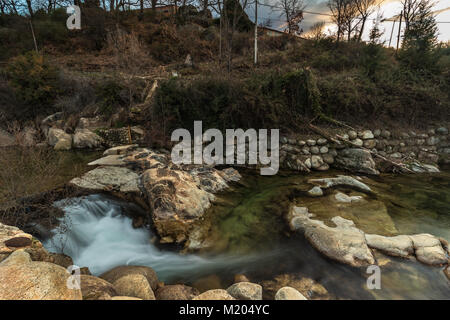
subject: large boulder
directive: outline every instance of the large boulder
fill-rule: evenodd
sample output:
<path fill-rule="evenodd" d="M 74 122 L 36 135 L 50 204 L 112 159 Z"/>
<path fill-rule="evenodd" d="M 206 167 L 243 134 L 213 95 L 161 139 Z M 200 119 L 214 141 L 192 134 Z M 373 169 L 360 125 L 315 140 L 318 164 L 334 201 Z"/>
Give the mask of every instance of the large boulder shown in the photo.
<path fill-rule="evenodd" d="M 375 264 L 375 260 L 366 242 L 364 232 L 354 226 L 353 221 L 337 216 L 330 219 L 335 225 L 335 227 L 329 227 L 322 221 L 311 219 L 312 215 L 306 209 L 299 210 L 298 207 L 293 207 L 289 216 L 290 225 L 293 230 L 298 230 L 304 233 L 307 240 L 320 252 L 329 258 L 355 267 L 364 266 Z"/>
<path fill-rule="evenodd" d="M 262 288 L 260 285 L 248 282 L 239 282 L 234 284 L 227 289 L 227 292 L 236 299 L 241 300 L 262 300 Z"/>
<path fill-rule="evenodd" d="M 128 265 L 126 266 L 119 266 L 112 269 L 100 275 L 100 279 L 101 278 L 111 283 L 113 283 L 117 280 L 125 276 L 134 274 L 138 274 L 142 275 L 146 278 L 150 285 L 153 290 L 156 290 L 158 287 L 158 279 L 155 271 L 149 267 L 143 266 L 134 266 Z"/>
<path fill-rule="evenodd" d="M 193 298 L 192 300 L 237 300 L 229 294 L 226 290 L 222 289 L 215 289 L 213 290 L 209 290 Z"/>
<path fill-rule="evenodd" d="M 378 175 L 379 171 L 376 169 L 376 165 L 369 151 L 357 148 L 347 148 L 339 151 L 336 157 L 333 165 L 339 168 L 353 172 L 367 174 Z"/>
<path fill-rule="evenodd" d="M 98 300 L 118 295 L 112 284 L 103 279 L 94 276 L 88 275 L 80 275 L 81 288 L 83 300 Z"/>
<path fill-rule="evenodd" d="M 47 139 L 48 144 L 58 150 L 70 149 L 72 145 L 72 135 L 68 134 L 61 129 L 51 127 L 48 132 Z"/>
<path fill-rule="evenodd" d="M 0 300 L 82 300 L 81 289 L 72 289 L 67 285 L 71 280 L 71 274 L 65 269 L 57 265 L 45 262 L 29 261 L 32 259 L 25 259 L 23 256 L 18 259 L 13 256 L 3 261 L 0 265 Z"/>
<path fill-rule="evenodd" d="M 122 277 L 113 282 L 113 286 L 118 295 L 123 296 L 127 296 L 136 297 L 145 300 L 155 300 L 155 296 L 153 291 L 147 279 L 143 274 L 136 273 L 134 274 L 129 274 Z"/>
<path fill-rule="evenodd" d="M 96 168 L 86 173 L 81 177 L 72 179 L 70 183 L 80 188 L 96 191 L 114 191 L 124 193 L 140 193 L 140 190 L 138 186 L 138 181 L 139 177 L 137 173 L 127 168 L 110 166 Z"/>
<path fill-rule="evenodd" d="M 88 148 L 90 149 L 97 148 L 101 147 L 103 140 L 102 138 L 93 132 L 88 129 L 83 129 L 77 128 L 75 131 L 73 138 L 73 145 L 74 147 L 79 149 Z"/>
<path fill-rule="evenodd" d="M 155 293 L 156 299 L 159 300 L 192 300 L 195 296 L 199 295 L 199 291 L 196 289 L 185 285 L 179 284 L 174 285 L 167 285 L 159 288 Z"/>

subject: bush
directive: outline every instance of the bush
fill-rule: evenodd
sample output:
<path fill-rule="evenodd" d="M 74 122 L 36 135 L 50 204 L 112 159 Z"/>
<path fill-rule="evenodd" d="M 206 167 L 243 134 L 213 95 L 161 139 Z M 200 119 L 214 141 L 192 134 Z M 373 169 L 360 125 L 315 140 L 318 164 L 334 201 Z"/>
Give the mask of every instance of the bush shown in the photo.
<path fill-rule="evenodd" d="M 12 60 L 7 70 L 10 86 L 14 89 L 16 96 L 24 103 L 23 116 L 29 118 L 34 117 L 41 113 L 48 113 L 49 110 L 59 91 L 58 80 L 58 70 L 47 62 L 42 55 L 32 52 L 28 52 L 27 54 L 18 56 Z"/>

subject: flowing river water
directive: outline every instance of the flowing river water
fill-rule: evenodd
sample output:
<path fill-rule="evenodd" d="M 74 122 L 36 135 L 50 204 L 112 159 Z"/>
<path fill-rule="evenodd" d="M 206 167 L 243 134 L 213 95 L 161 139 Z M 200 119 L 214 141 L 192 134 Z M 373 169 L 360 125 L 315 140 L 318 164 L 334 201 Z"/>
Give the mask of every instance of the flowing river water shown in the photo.
<path fill-rule="evenodd" d="M 366 285 L 367 274 L 364 268 L 354 268 L 329 260 L 316 251 L 301 235 L 291 234 L 288 230 L 283 216 L 292 204 L 306 206 L 327 224 L 330 218 L 337 215 L 353 220 L 357 226 L 366 232 L 386 235 L 428 233 L 450 240 L 450 170 L 443 170 L 440 174 L 428 175 L 384 175 L 362 179 L 375 191 L 376 197 L 356 206 L 336 204 L 331 194 L 318 198 L 310 198 L 304 195 L 310 186 L 305 180 L 315 177 L 330 177 L 340 173 L 331 171 L 306 175 L 287 173 L 274 176 L 262 176 L 244 172 L 241 182 L 217 196 L 217 200 L 207 213 L 211 223 L 208 240 L 210 247 L 195 254 L 181 254 L 172 247 L 157 245 L 151 228 L 133 229 L 131 219 L 122 213 L 132 210 L 141 210 L 134 205 L 101 195 L 94 195 L 61 201 L 55 204 L 64 209 L 66 214 L 63 222 L 52 238 L 45 240 L 44 245 L 51 251 L 64 252 L 73 258 L 75 264 L 89 267 L 93 274 L 98 275 L 118 265 L 144 265 L 154 268 L 161 281 L 168 283 L 184 283 L 203 288 L 207 286 L 225 288 L 232 283 L 234 274 L 243 273 L 253 282 L 273 279 L 277 275 L 292 274 L 299 278 L 308 277 L 323 285 L 333 298 L 348 299 L 450 299 L 450 285 L 441 268 L 427 266 L 415 261 L 376 255 L 382 271 L 381 290 L 369 290 Z M 350 195 L 359 195 L 353 190 L 339 189 Z"/>

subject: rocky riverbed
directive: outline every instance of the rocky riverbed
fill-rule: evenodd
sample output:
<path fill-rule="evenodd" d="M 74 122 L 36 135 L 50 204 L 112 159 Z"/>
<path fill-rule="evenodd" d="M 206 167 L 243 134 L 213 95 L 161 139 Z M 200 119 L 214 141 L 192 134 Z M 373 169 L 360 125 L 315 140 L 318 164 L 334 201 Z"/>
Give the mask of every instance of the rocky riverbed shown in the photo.
<path fill-rule="evenodd" d="M 45 250 L 41 242 L 21 230 L 1 224 L 0 296 L 7 299 L 51 298 L 70 299 L 266 299 L 394 298 L 450 298 L 448 272 L 450 218 L 448 214 L 450 193 L 448 170 L 437 174 L 397 175 L 352 175 L 347 172 L 327 171 L 304 175 L 282 172 L 273 177 L 257 176 L 252 170 L 201 166 L 183 166 L 173 165 L 167 152 L 129 145 L 105 150 L 103 158 L 90 162 L 93 169 L 69 182 L 71 187 L 92 195 L 60 202 L 56 205 L 66 213 L 56 234 L 44 239 Z M 68 291 L 63 286 L 69 276 L 65 268 L 72 264 L 72 260 L 82 268 L 82 285 L 79 291 Z M 378 265 L 382 271 L 384 287 L 380 290 L 368 290 L 365 285 L 367 265 Z M 78 229 L 70 226 L 65 219 L 77 219 Z M 72 247 L 54 246 L 68 238 Z M 36 279 L 36 272 L 48 274 L 50 278 Z M 134 203 L 138 209 L 127 210 L 128 203 Z M 29 286 L 36 286 L 36 291 L 25 292 Z M 181 248 L 184 254 L 177 253 Z"/>

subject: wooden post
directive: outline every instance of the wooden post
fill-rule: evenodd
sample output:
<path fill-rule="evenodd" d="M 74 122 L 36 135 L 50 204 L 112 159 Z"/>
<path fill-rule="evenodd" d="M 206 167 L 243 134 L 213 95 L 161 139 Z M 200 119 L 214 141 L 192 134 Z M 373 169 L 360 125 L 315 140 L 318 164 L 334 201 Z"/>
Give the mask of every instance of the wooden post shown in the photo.
<path fill-rule="evenodd" d="M 132 140 L 131 129 L 130 125 L 128 125 L 128 133 L 129 143 L 132 144 Z"/>
<path fill-rule="evenodd" d="M 31 19 L 29 21 L 31 29 L 33 39 L 36 52 L 37 53 L 39 53 L 38 50 L 37 42 L 36 39 L 33 26 Z"/>
<path fill-rule="evenodd" d="M 255 36 L 254 43 L 254 64 L 257 65 L 258 59 L 258 48 L 257 44 L 258 30 L 258 0 L 255 0 L 255 33 L 254 38 Z"/>
<path fill-rule="evenodd" d="M 398 31 L 397 42 L 396 52 L 398 51 L 399 45 L 400 40 L 401 28 L 402 21 L 403 11 L 401 11 L 399 23 L 399 27 Z"/>

